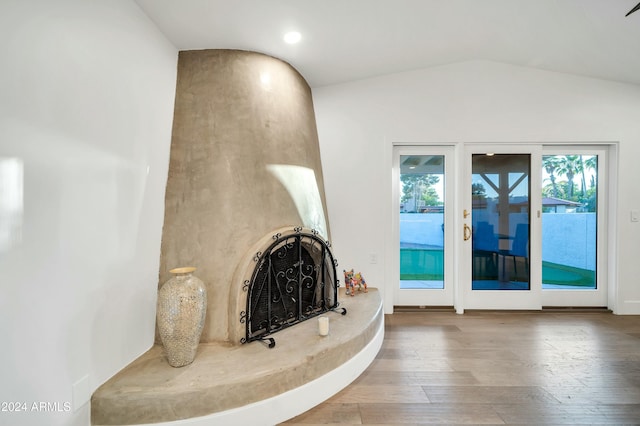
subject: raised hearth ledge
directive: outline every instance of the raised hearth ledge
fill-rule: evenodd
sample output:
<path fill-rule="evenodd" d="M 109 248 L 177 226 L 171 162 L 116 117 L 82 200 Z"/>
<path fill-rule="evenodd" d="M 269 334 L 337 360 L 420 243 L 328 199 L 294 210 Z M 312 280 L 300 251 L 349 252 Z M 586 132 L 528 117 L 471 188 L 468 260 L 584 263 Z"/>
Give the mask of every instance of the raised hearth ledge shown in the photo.
<path fill-rule="evenodd" d="M 276 342 L 275 348 L 269 350 L 261 341 L 238 346 L 209 343 L 200 345 L 195 361 L 188 366 L 177 369 L 169 366 L 160 346 L 156 345 L 99 388 L 92 396 L 92 425 L 185 425 L 194 426 L 217 425 L 271 425 L 284 421 L 304 412 L 334 395 L 358 377 L 371 363 L 381 347 L 384 335 L 384 316 L 381 297 L 377 288 L 370 288 L 368 293 L 359 293 L 355 297 L 345 296 L 341 287 L 339 297 L 340 306 L 349 310 L 346 316 L 331 312 L 327 313 L 330 319 L 330 335 L 320 338 L 316 318 L 306 321 L 272 335 Z"/>

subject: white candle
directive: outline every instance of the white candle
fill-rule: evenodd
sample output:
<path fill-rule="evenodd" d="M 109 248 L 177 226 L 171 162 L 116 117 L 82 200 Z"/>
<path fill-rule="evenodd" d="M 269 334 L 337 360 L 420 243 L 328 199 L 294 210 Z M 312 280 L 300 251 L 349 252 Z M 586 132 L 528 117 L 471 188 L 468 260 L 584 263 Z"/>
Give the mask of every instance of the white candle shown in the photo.
<path fill-rule="evenodd" d="M 318 331 L 320 336 L 327 336 L 329 333 L 329 318 L 326 316 L 322 316 L 318 318 Z"/>

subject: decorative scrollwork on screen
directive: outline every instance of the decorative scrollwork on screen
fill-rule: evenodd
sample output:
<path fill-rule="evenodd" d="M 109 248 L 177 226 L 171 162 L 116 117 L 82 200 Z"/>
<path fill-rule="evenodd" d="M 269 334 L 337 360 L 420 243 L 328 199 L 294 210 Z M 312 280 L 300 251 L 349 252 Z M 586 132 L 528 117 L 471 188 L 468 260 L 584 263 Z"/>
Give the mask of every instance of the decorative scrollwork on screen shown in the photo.
<path fill-rule="evenodd" d="M 248 292 L 246 309 L 241 316 L 241 322 L 246 325 L 245 342 L 260 340 L 264 342 L 268 335 L 318 315 L 329 310 L 335 310 L 339 304 L 337 300 L 337 289 L 340 283 L 336 273 L 337 261 L 333 258 L 328 242 L 320 238 L 316 230 L 306 231 L 300 225 L 288 234 L 278 233 L 274 235 L 272 244 L 266 249 L 256 254 L 254 259 L 257 263 L 251 279 L 244 282 L 243 290 Z"/>

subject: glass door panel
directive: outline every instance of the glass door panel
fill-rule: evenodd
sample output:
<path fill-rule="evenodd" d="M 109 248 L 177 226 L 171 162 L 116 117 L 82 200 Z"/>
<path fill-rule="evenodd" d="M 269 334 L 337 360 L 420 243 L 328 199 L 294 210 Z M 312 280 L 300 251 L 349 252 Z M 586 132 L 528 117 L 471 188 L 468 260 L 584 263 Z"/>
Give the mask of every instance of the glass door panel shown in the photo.
<path fill-rule="evenodd" d="M 400 218 L 399 226 L 400 232 L 400 289 L 421 288 L 444 289 L 444 281 L 444 155 L 400 155 L 400 179 L 401 185 Z"/>
<path fill-rule="evenodd" d="M 472 290 L 530 290 L 529 258 L 530 224 L 530 154 L 472 154 Z"/>
<path fill-rule="evenodd" d="M 560 289 L 573 290 L 597 288 L 596 273 L 597 175 L 598 156 L 594 155 L 543 155 L 542 160 L 542 198 L 542 277 L 543 289 Z"/>

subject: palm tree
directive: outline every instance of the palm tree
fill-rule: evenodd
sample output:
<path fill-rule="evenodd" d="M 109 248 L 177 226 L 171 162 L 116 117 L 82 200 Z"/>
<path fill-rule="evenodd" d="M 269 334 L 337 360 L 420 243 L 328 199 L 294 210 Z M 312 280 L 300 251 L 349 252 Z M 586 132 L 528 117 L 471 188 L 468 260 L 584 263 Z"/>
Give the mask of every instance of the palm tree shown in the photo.
<path fill-rule="evenodd" d="M 567 155 L 562 157 L 559 163 L 557 171 L 559 175 L 566 175 L 568 183 L 568 189 L 567 194 L 569 199 L 573 200 L 574 194 L 574 186 L 573 179 L 577 173 L 581 173 L 583 169 L 583 165 L 579 155 Z"/>
<path fill-rule="evenodd" d="M 587 193 L 586 176 L 586 171 L 589 170 L 597 172 L 597 155 L 589 156 L 584 160 L 583 155 L 580 155 L 581 170 L 580 168 L 582 183 L 581 181 L 582 187 L 582 195 L 584 199 Z M 594 186 L 592 182 L 591 186 Z"/>
<path fill-rule="evenodd" d="M 590 170 L 595 172 L 595 176 L 597 176 L 598 162 L 598 157 L 597 155 L 593 155 L 588 158 L 584 161 L 584 167 L 586 170 Z M 591 182 L 591 187 L 595 186 L 595 182 L 593 182 L 592 184 Z M 592 182 L 594 178 L 592 174 Z"/>
<path fill-rule="evenodd" d="M 580 170 L 581 168 L 581 186 L 582 198 L 584 199 L 586 196 L 586 180 L 585 167 L 585 163 L 583 157 L 583 155 L 579 155 L 579 161 L 581 165 Z"/>
<path fill-rule="evenodd" d="M 553 190 L 552 196 L 555 198 L 558 198 L 558 190 L 557 186 L 555 173 L 559 166 L 559 160 L 558 156 L 543 156 L 542 164 L 549 176 Z"/>
<path fill-rule="evenodd" d="M 595 172 L 591 174 L 590 184 L 590 188 L 586 192 L 583 202 L 587 210 L 585 211 L 595 212 L 597 208 L 597 190 L 598 156 L 594 155 L 588 157 L 584 162 L 584 166 L 583 175 L 587 169 Z"/>

